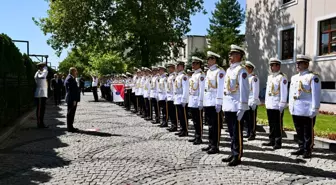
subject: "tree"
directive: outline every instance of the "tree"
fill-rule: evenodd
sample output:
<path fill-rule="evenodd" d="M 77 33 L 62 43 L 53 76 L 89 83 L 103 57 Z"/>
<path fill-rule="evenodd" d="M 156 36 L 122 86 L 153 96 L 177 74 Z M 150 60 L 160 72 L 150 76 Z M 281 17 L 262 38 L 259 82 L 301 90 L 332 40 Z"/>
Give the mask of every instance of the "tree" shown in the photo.
<path fill-rule="evenodd" d="M 221 55 L 222 58 L 228 61 L 228 54 L 230 50 L 230 45 L 232 44 L 241 45 L 243 40 L 243 36 L 239 35 L 240 32 L 238 28 L 243 23 L 244 19 L 244 13 L 237 0 L 221 0 L 216 3 L 216 10 L 212 13 L 212 17 L 210 20 L 210 28 L 207 30 L 210 41 L 211 50 Z M 222 65 L 228 65 L 227 63 Z"/>
<path fill-rule="evenodd" d="M 50 9 L 48 12 L 48 17 L 34 21 L 40 27 L 45 34 L 52 35 L 48 42 L 59 54 L 63 48 L 72 47 L 79 47 L 83 49 L 87 47 L 94 46 L 101 52 L 117 51 L 122 53 L 126 50 L 129 49 L 125 57 L 129 58 L 134 61 L 137 65 L 149 66 L 158 62 L 163 59 L 168 59 L 170 55 L 171 43 L 177 47 L 183 43 L 182 36 L 189 31 L 190 19 L 190 15 L 203 10 L 203 0 L 189 0 L 185 1 L 177 0 L 109 0 L 73 0 L 69 1 L 60 0 L 56 1 L 49 1 Z"/>

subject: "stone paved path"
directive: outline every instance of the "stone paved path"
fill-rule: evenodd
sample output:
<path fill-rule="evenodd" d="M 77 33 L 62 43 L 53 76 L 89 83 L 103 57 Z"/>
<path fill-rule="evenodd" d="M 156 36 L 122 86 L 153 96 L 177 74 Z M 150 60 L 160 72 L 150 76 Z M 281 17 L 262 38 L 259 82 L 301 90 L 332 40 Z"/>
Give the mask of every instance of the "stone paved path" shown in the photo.
<path fill-rule="evenodd" d="M 35 128 L 35 122 L 33 118 L 6 141 L 0 144 L 0 184 L 20 185 L 35 184 L 53 184 L 57 185 L 70 184 L 114 184 L 118 185 L 155 184 L 184 184 L 188 185 L 197 184 L 283 184 L 336 184 L 336 156 L 323 150 L 315 150 L 314 158 L 307 160 L 288 154 L 296 148 L 296 144 L 288 140 L 284 140 L 284 148 L 273 152 L 271 148 L 261 147 L 261 142 L 267 141 L 267 134 L 259 133 L 257 140 L 250 142 L 244 141 L 244 152 L 243 164 L 237 167 L 229 167 L 220 161 L 230 153 L 228 134 L 222 130 L 221 153 L 214 155 L 208 155 L 200 150 L 206 145 L 195 146 L 187 142 L 188 138 L 179 138 L 164 129 L 150 123 L 114 104 L 106 102 L 91 102 L 93 94 L 86 94 L 79 105 L 76 116 L 75 125 L 82 130 L 99 128 L 99 132 L 67 133 L 65 123 L 66 106 L 55 108 L 48 104 L 46 122 L 52 127 L 45 130 L 39 130 Z"/>

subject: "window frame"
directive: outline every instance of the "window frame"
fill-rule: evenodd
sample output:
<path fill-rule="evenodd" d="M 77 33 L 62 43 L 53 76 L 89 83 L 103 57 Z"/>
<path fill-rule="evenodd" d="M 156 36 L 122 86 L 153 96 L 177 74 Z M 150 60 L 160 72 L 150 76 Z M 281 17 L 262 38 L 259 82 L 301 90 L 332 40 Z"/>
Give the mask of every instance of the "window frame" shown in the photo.
<path fill-rule="evenodd" d="M 291 0 L 285 3 L 284 4 L 284 0 L 279 0 L 280 8 L 280 9 L 284 9 L 298 4 L 298 0 Z"/>
<path fill-rule="evenodd" d="M 321 32 L 320 31 L 321 23 L 324 21 L 330 20 L 336 18 L 336 13 L 333 13 L 331 14 L 315 18 L 315 22 L 314 45 L 314 61 L 317 62 L 321 62 L 325 61 L 336 60 L 336 53 L 332 53 L 327 55 L 320 55 Z M 330 33 L 329 38 L 331 35 Z"/>
<path fill-rule="evenodd" d="M 331 46 L 332 44 L 336 44 L 336 40 L 334 41 L 332 41 L 332 34 L 333 32 L 336 33 L 336 27 L 335 29 L 331 29 L 331 22 L 332 20 L 336 20 L 336 17 L 330 19 L 328 19 L 321 21 L 320 20 L 319 27 L 319 56 L 336 55 L 336 50 L 335 52 L 331 52 Z M 328 34 L 328 52 L 327 54 L 323 54 L 322 51 L 323 51 L 322 44 L 322 35 L 324 34 Z M 324 31 L 322 31 L 322 23 L 329 21 L 328 25 L 328 29 Z"/>
<path fill-rule="evenodd" d="M 285 27 L 282 27 L 278 28 L 278 39 L 277 54 L 279 59 L 281 60 L 282 64 L 289 64 L 294 63 L 296 62 L 297 48 L 297 25 L 295 24 L 291 25 Z M 283 41 L 282 37 L 283 31 L 290 30 L 290 29 L 294 29 L 293 47 L 293 58 L 291 59 L 281 59 L 283 58 L 282 55 L 283 51 L 282 48 L 282 41 Z"/>

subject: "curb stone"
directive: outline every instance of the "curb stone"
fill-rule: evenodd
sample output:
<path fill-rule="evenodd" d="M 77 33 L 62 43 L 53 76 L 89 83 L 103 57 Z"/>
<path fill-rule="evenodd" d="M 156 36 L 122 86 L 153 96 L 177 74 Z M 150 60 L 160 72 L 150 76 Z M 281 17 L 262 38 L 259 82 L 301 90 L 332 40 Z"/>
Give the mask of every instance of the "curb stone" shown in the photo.
<path fill-rule="evenodd" d="M 315 136 L 314 139 L 314 144 L 316 148 L 320 148 L 329 150 L 330 151 L 336 153 L 336 141 Z M 287 139 L 297 141 L 297 136 L 296 132 L 292 131 L 283 131 L 285 136 L 283 137 Z M 269 133 L 269 126 L 257 124 L 257 131 L 260 132 L 264 132 Z"/>

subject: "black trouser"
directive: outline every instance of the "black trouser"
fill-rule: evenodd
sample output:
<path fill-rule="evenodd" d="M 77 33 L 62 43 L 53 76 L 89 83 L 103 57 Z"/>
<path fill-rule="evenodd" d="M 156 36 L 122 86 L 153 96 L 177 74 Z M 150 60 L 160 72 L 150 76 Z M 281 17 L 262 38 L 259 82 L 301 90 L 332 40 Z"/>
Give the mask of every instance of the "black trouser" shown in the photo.
<path fill-rule="evenodd" d="M 267 109 L 267 113 L 270 130 L 269 138 L 271 143 L 275 145 L 280 146 L 282 145 L 282 139 L 283 121 L 283 111 L 281 114 L 279 110 L 275 109 Z"/>
<path fill-rule="evenodd" d="M 303 150 L 307 152 L 311 152 L 313 148 L 314 142 L 314 127 L 316 119 L 316 117 L 313 118 L 301 116 L 296 116 L 294 115 L 292 116 L 295 127 L 297 134 L 298 139 L 299 149 Z"/>
<path fill-rule="evenodd" d="M 134 110 L 136 106 L 136 97 L 134 92 L 132 92 L 131 95 L 131 102 L 133 105 Z"/>
<path fill-rule="evenodd" d="M 150 113 L 152 109 L 151 108 L 151 102 L 148 98 L 144 98 L 145 106 L 144 116 L 147 118 L 151 116 L 151 114 Z M 151 118 L 152 120 L 152 117 Z"/>
<path fill-rule="evenodd" d="M 203 111 L 198 108 L 190 108 L 189 106 L 189 109 L 191 112 L 193 122 L 195 130 L 195 139 L 202 139 L 203 127 Z"/>
<path fill-rule="evenodd" d="M 180 121 L 181 131 L 184 132 L 188 132 L 188 124 L 187 109 L 187 103 L 185 107 L 184 107 L 180 104 L 178 105 L 176 105 L 178 113 L 178 120 Z"/>
<path fill-rule="evenodd" d="M 106 98 L 105 93 L 106 95 L 105 91 L 105 87 L 106 86 L 102 85 L 100 86 L 101 96 L 101 97 L 105 99 Z"/>
<path fill-rule="evenodd" d="M 105 92 L 106 100 L 108 101 L 112 101 L 111 94 L 111 89 L 107 86 L 103 87 L 105 88 Z"/>
<path fill-rule="evenodd" d="M 205 115 L 206 116 L 207 116 L 206 120 L 208 121 L 209 129 L 209 145 L 211 148 L 218 149 L 219 147 L 221 132 L 221 128 L 220 130 L 223 120 L 222 111 L 218 113 L 216 111 L 215 106 L 210 106 L 212 107 L 204 107 Z"/>
<path fill-rule="evenodd" d="M 125 95 L 125 106 L 127 110 L 130 110 L 131 102 L 131 89 L 127 89 Z"/>
<path fill-rule="evenodd" d="M 83 95 L 84 95 L 85 90 L 84 87 L 81 87 L 82 96 Z"/>
<path fill-rule="evenodd" d="M 166 101 L 164 100 L 159 100 L 159 110 L 161 110 L 162 120 L 162 124 L 167 124 L 168 122 L 168 118 L 167 116 L 168 112 L 167 114 L 168 109 L 167 107 L 168 105 Z"/>
<path fill-rule="evenodd" d="M 225 117 L 231 140 L 231 149 L 232 155 L 240 160 L 243 154 L 243 123 L 242 121 L 238 121 L 237 116 L 237 112 L 224 112 Z"/>
<path fill-rule="evenodd" d="M 144 98 L 141 94 L 141 96 L 139 96 L 139 108 L 140 114 L 142 114 L 143 116 L 145 109 L 145 105 Z"/>
<path fill-rule="evenodd" d="M 55 105 L 57 105 L 61 104 L 61 89 L 54 89 L 54 99 Z"/>
<path fill-rule="evenodd" d="M 98 100 L 97 87 L 98 86 L 92 87 L 94 99 L 97 103 Z"/>
<path fill-rule="evenodd" d="M 137 95 L 135 97 L 135 105 L 134 106 L 135 112 L 138 112 L 140 104 L 139 100 L 140 102 L 140 97 L 141 96 Z"/>
<path fill-rule="evenodd" d="M 254 111 L 250 106 L 249 110 L 245 111 L 244 115 L 242 119 L 243 125 L 245 125 L 247 128 L 247 137 L 252 136 L 256 136 L 256 125 L 257 111 L 258 105 Z"/>
<path fill-rule="evenodd" d="M 45 113 L 46 103 L 47 98 L 45 97 L 39 97 L 41 98 L 36 98 L 35 97 L 37 106 L 36 110 L 37 124 L 40 128 L 40 126 L 44 126 L 44 117 Z"/>
<path fill-rule="evenodd" d="M 161 118 L 159 116 L 158 103 L 156 99 L 157 98 L 151 98 L 151 105 L 154 110 L 155 114 L 155 120 L 159 120 Z M 150 112 L 151 116 L 149 117 L 153 117 L 153 111 Z"/>
<path fill-rule="evenodd" d="M 76 102 L 75 106 L 73 102 L 69 102 L 67 105 L 68 110 L 67 111 L 67 126 L 68 130 L 71 129 L 75 128 L 73 127 L 74 119 L 77 107 L 77 102 Z"/>
<path fill-rule="evenodd" d="M 174 106 L 174 101 L 167 101 L 168 108 L 168 112 L 167 119 L 169 116 L 169 118 L 171 122 L 171 127 L 173 128 L 177 128 L 177 110 L 175 104 Z"/>

